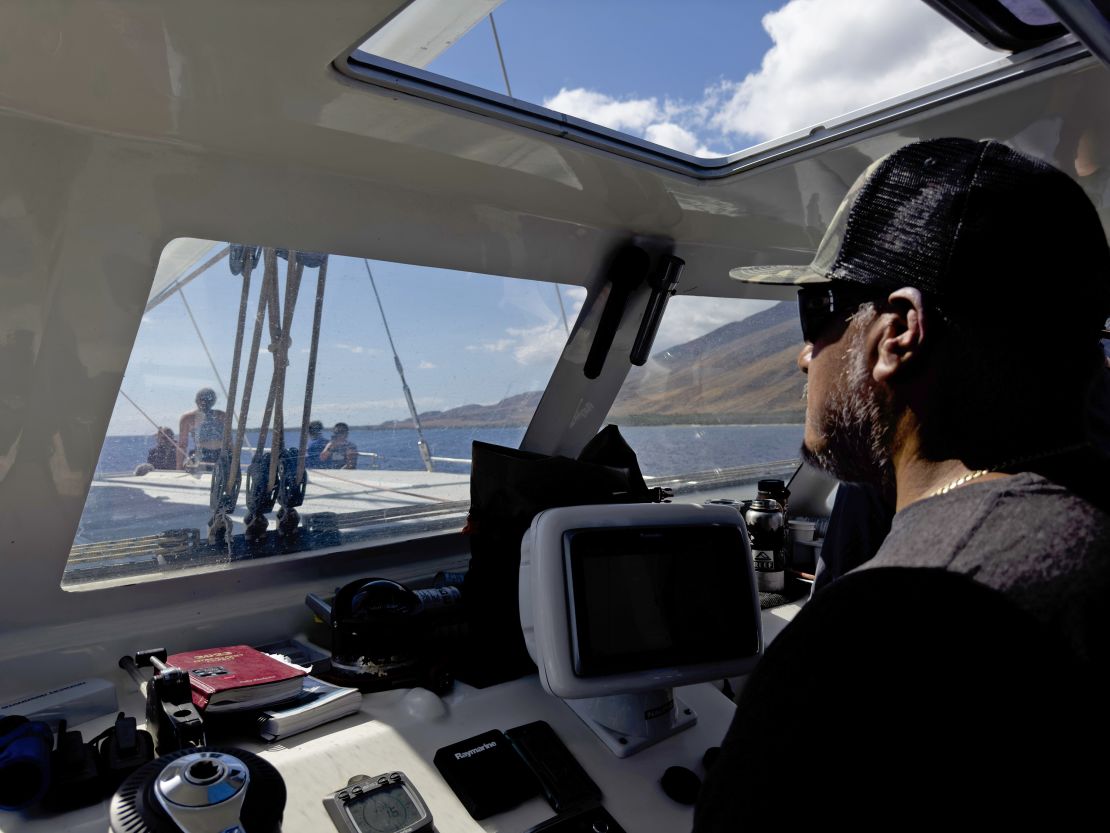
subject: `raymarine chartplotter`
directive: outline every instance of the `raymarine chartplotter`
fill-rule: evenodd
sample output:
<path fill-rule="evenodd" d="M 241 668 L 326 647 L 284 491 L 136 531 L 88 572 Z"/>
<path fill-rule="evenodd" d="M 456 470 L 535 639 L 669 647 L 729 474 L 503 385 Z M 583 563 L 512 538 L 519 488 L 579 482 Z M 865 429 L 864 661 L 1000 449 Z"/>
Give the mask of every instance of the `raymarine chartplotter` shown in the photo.
<path fill-rule="evenodd" d="M 760 613 L 747 534 L 740 514 L 732 507 L 715 505 L 637 504 L 566 507 L 539 512 L 523 539 L 519 586 L 522 629 L 545 690 L 564 699 L 616 754 L 622 757 L 693 724 L 697 716 L 673 696 L 672 687 L 740 675 L 752 669 L 762 650 Z"/>

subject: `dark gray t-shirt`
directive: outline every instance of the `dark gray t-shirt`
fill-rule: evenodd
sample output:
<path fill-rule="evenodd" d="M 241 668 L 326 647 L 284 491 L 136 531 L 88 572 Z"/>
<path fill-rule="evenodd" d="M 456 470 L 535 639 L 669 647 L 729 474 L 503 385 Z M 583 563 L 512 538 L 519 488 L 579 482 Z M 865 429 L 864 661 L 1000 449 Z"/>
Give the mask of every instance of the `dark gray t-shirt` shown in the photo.
<path fill-rule="evenodd" d="M 1104 682 L 1110 636 L 1107 595 L 1110 573 L 1110 524 L 1101 462 L 1077 460 L 1067 477 L 1090 501 L 1032 472 L 970 483 L 947 494 L 914 503 L 898 513 L 877 556 L 816 593 L 770 646 L 741 692 L 734 720 L 706 779 L 695 812 L 695 833 L 792 828 L 938 830 L 954 824 L 995 829 L 1082 827 L 1102 795 L 1101 770 L 1081 764 L 1090 749 L 1107 747 Z M 1091 666 L 1073 662 L 1058 646 L 1062 635 Z M 1045 787 L 1045 766 L 1069 797 Z"/>
<path fill-rule="evenodd" d="M 874 558 L 857 569 L 899 566 L 940 568 L 961 573 L 1000 592 L 1069 640 L 1079 658 L 1102 665 L 1110 659 L 1110 514 L 1038 474 L 1022 473 L 999 479 L 969 483 L 948 493 L 913 503 L 895 515 L 889 534 Z"/>

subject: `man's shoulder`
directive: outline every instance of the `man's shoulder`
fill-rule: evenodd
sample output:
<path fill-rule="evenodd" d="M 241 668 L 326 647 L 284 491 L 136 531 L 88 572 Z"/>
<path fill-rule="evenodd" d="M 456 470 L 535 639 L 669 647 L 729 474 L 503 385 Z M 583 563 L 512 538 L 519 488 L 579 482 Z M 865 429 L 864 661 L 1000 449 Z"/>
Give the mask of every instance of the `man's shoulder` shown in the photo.
<path fill-rule="evenodd" d="M 928 498 L 911 505 L 896 515 L 890 533 L 877 555 L 875 566 L 949 566 L 950 561 L 964 552 L 1015 554 L 1031 551 L 1057 551 L 1077 532 L 1092 531 L 1090 545 L 1110 547 L 1110 538 L 1099 535 L 1098 531 L 1110 533 L 1110 516 L 1105 507 L 1068 487 L 1037 474 L 1021 473 L 1007 478 L 968 485 L 941 496 Z"/>
<path fill-rule="evenodd" d="M 1001 594 L 963 575 L 942 570 L 889 568 L 850 573 L 814 595 L 768 648 L 740 694 L 736 716 L 699 798 L 695 831 L 732 831 L 738 812 L 756 830 L 781 825 L 782 807 L 791 806 L 791 821 L 882 830 L 910 806 L 918 816 L 938 813 L 949 820 L 973 803 L 997 821 L 1015 808 L 983 800 L 1001 789 L 1029 790 L 1036 786 L 1035 761 L 1060 760 L 1064 766 L 1087 742 L 1074 724 L 1082 724 L 1081 707 L 1058 714 L 1044 704 L 1098 702 L 1055 633 Z M 800 748 L 810 775 L 806 805 L 790 806 L 796 786 L 784 778 L 761 779 L 767 772 L 784 772 L 797 763 Z M 939 771 L 951 782 L 926 805 L 921 800 L 922 785 L 935 783 Z M 867 783 L 867 801 L 845 803 L 844 797 Z M 992 720 L 983 721 L 980 705 L 990 704 Z M 1037 658 L 1037 674 L 1029 674 L 1030 657 Z"/>

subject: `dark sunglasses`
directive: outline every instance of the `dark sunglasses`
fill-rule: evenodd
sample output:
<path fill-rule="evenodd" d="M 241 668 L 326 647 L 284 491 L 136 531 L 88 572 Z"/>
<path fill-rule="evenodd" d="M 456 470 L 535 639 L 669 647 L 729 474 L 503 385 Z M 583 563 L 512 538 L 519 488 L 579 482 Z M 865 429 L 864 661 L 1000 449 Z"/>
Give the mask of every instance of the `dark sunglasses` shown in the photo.
<path fill-rule="evenodd" d="M 813 343 L 833 320 L 844 321 L 858 310 L 859 306 L 865 302 L 875 300 L 878 296 L 876 292 L 862 287 L 846 286 L 841 283 L 801 287 L 798 293 L 799 313 L 803 339 L 809 343 Z"/>

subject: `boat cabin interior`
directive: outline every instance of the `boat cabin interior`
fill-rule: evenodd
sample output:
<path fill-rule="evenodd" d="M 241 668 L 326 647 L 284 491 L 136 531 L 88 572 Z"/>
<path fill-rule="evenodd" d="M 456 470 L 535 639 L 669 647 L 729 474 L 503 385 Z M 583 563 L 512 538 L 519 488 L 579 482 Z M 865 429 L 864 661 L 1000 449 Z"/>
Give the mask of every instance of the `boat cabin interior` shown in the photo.
<path fill-rule="evenodd" d="M 912 53 L 928 26 L 964 50 L 929 76 L 894 71 L 845 109 L 744 130 L 722 128 L 729 105 L 767 116 L 809 81 L 757 89 L 786 55 L 784 41 L 738 65 L 711 30 L 733 23 L 696 20 L 720 58 L 717 97 L 716 134 L 698 142 L 666 89 L 585 109 L 553 67 L 544 88 L 522 66 L 546 35 L 514 24 L 514 0 L 194 0 L 8 0 L 0 12 L 0 715 L 41 716 L 60 736 L 78 729 L 86 746 L 125 714 L 155 734 L 161 778 L 165 755 L 224 749 L 166 781 L 164 811 L 70 772 L 48 787 L 17 787 L 0 729 L 0 831 L 243 830 L 525 831 L 551 821 L 551 830 L 688 831 L 694 815 L 686 775 L 704 777 L 707 750 L 720 745 L 748 671 L 809 597 L 838 483 L 798 459 L 806 408 L 794 288 L 737 282 L 735 267 L 808 264 L 850 185 L 876 158 L 919 138 L 994 138 L 1053 163 L 1077 180 L 1110 226 L 1110 8 L 1097 0 L 905 0 L 840 5 L 844 17 L 921 20 L 897 42 L 821 43 L 831 65 L 880 51 Z M 220 719 L 212 704 L 169 699 L 167 655 L 284 643 L 289 660 L 360 694 L 340 717 L 293 734 Z M 463 764 L 507 739 L 534 768 L 558 771 L 513 799 L 514 769 L 476 771 L 484 792 L 442 762 Z M 660 17 L 658 61 L 668 56 L 666 27 L 691 25 L 683 3 L 626 4 L 622 14 Z M 667 602 L 628 561 L 649 551 L 669 569 Z M 772 40 L 817 0 L 766 3 Z M 669 715 L 670 729 L 658 734 L 602 712 L 613 704 L 629 713 Z M 683 642 L 652 641 L 672 615 L 697 622 Z M 455 53 L 481 48 L 488 72 L 467 76 Z M 576 821 L 568 795 L 577 789 L 604 799 Z M 760 528 L 778 537 L 767 575 L 758 561 Z M 214 782 L 248 803 L 231 810 L 199 787 Z M 524 730 L 542 720 L 572 753 L 570 765 L 541 730 Z M 587 17 L 589 4 L 572 3 L 556 14 Z M 650 100 L 654 116 L 627 115 Z"/>

